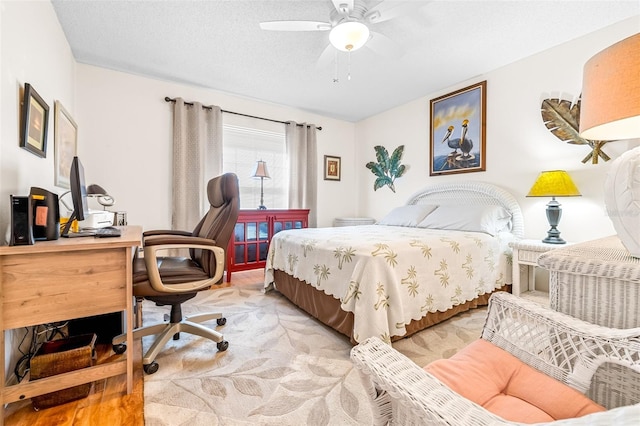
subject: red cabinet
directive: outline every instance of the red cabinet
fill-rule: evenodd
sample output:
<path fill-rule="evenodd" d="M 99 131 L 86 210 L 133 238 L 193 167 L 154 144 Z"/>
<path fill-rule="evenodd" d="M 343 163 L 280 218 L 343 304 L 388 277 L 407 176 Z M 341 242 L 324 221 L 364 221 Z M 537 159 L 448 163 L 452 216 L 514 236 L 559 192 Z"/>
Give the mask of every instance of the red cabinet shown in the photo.
<path fill-rule="evenodd" d="M 227 251 L 227 282 L 230 282 L 232 272 L 264 268 L 271 239 L 278 232 L 283 230 L 308 228 L 308 209 L 290 209 L 288 210 L 241 210 L 230 242 Z"/>

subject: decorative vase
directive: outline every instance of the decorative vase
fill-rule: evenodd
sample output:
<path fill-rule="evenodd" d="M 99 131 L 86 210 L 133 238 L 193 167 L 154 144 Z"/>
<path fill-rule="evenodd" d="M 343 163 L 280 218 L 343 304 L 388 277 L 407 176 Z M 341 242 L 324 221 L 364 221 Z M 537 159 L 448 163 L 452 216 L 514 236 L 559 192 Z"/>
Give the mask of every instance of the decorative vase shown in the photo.
<path fill-rule="evenodd" d="M 604 187 L 605 193 L 605 203 L 607 212 L 621 241 L 633 257 L 640 257 L 640 146 L 626 152 L 614 161 L 606 178 Z"/>

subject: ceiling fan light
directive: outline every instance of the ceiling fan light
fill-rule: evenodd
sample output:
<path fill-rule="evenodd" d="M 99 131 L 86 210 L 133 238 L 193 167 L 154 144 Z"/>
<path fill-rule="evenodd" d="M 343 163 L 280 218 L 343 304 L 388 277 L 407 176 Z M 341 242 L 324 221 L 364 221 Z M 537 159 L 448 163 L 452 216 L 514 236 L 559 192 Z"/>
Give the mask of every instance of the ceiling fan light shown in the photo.
<path fill-rule="evenodd" d="M 349 21 L 336 25 L 330 32 L 329 37 L 331 44 L 337 49 L 343 51 L 355 51 L 364 45 L 369 38 L 370 33 L 368 27 L 364 24 L 359 22 Z"/>

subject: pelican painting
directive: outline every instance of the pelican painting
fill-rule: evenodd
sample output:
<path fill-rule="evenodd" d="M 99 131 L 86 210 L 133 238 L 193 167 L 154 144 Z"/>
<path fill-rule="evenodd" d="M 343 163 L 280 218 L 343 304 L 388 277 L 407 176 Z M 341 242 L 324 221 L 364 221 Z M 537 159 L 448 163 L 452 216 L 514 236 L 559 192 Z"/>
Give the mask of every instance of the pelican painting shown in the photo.
<path fill-rule="evenodd" d="M 431 100 L 431 106 L 430 171 L 430 175 L 450 174 L 463 172 L 484 171 L 486 162 L 485 156 L 486 148 L 485 144 L 486 102 L 486 81 L 470 86 Z"/>

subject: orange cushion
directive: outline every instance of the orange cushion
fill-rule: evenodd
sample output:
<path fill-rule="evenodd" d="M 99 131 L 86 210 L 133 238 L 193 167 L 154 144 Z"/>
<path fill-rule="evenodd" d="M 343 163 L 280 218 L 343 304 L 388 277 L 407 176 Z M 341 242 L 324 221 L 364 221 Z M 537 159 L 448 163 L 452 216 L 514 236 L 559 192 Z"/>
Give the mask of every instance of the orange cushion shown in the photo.
<path fill-rule="evenodd" d="M 467 346 L 450 358 L 433 362 L 424 368 L 457 393 L 505 419 L 516 422 L 529 423 L 543 422 L 578 417 L 606 409 L 574 389 L 552 378 L 524 363 L 508 352 L 484 340 L 480 339 Z"/>

